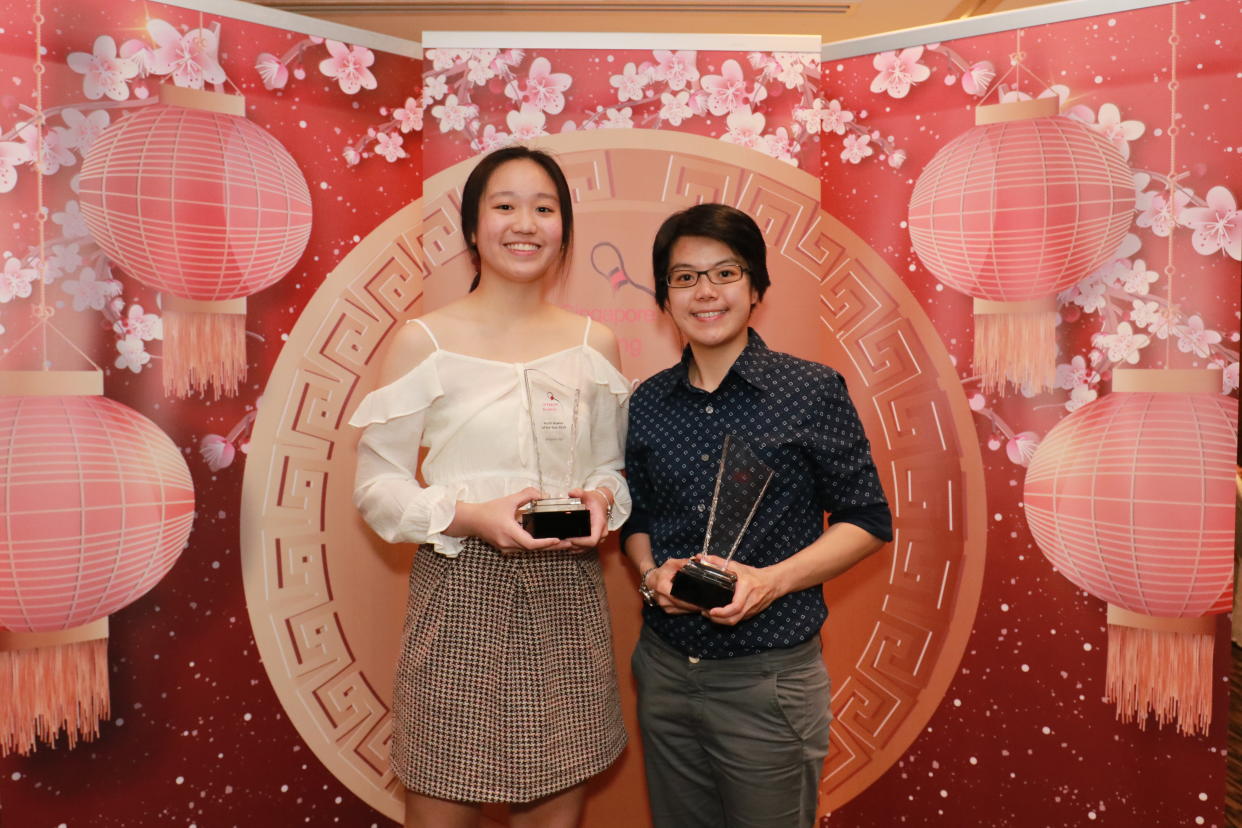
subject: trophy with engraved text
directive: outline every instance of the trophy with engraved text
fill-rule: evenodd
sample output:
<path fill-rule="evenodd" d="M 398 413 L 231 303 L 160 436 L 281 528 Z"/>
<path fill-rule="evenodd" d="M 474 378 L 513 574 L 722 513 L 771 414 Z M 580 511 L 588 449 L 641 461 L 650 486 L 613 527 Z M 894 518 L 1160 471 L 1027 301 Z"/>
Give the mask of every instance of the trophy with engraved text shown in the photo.
<path fill-rule="evenodd" d="M 732 603 L 737 576 L 727 570 L 727 563 L 732 560 L 773 476 L 773 472 L 744 443 L 730 435 L 726 435 L 717 475 L 702 551 L 726 560 L 726 568 L 720 568 L 699 560 L 692 560 L 674 576 L 671 591 L 673 597 L 707 610 Z"/>
<path fill-rule="evenodd" d="M 589 507 L 579 499 L 567 494 L 574 486 L 580 391 L 565 385 L 543 371 L 527 368 L 524 375 L 541 497 L 519 509 L 523 528 L 535 538 L 573 538 L 590 536 L 591 522 Z"/>

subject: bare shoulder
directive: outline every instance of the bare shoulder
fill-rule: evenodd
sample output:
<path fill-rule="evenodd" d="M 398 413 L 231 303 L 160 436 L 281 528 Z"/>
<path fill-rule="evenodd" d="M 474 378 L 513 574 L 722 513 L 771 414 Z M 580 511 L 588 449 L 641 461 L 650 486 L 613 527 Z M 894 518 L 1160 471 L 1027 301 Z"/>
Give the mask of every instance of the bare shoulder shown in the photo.
<path fill-rule="evenodd" d="M 621 357 L 618 341 L 614 332 L 606 325 L 593 321 L 588 336 L 588 344 L 600 353 L 620 371 Z"/>
<path fill-rule="evenodd" d="M 436 350 L 436 346 L 422 325 L 416 324 L 411 320 L 398 329 L 387 349 L 380 369 L 379 386 L 388 385 L 406 374 L 422 362 Z"/>

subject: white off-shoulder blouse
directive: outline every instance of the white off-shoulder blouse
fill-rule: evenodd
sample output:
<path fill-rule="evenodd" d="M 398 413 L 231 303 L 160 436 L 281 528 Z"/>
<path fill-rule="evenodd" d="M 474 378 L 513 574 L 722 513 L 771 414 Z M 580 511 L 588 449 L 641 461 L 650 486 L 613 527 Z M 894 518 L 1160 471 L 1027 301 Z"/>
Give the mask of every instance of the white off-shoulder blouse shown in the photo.
<path fill-rule="evenodd" d="M 440 553 L 454 558 L 461 550 L 462 539 L 442 534 L 453 520 L 456 502 L 482 502 L 511 494 L 530 486 L 539 487 L 524 371 L 534 367 L 581 391 L 576 464 L 581 488 L 609 487 L 616 497 L 609 528 L 617 529 L 631 513 L 628 485 L 622 475 L 630 382 L 600 353 L 587 343 L 591 323 L 588 319 L 582 344 L 523 363 L 488 360 L 442 349 L 426 325 L 422 324 L 437 350 L 399 379 L 366 395 L 350 419 L 350 425 L 365 428 L 358 446 L 354 501 L 367 523 L 388 542 L 430 543 Z M 420 447 L 428 448 L 421 469 L 425 487 L 416 478 Z"/>

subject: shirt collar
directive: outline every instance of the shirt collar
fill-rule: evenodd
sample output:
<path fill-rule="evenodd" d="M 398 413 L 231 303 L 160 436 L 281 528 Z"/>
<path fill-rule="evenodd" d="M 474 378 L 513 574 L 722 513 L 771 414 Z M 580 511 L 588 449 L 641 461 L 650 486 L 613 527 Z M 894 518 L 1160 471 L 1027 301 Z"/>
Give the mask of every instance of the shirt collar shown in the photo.
<path fill-rule="evenodd" d="M 753 328 L 748 328 L 748 341 L 746 346 L 730 368 L 729 373 L 734 373 L 758 390 L 767 391 L 767 357 L 770 351 L 765 342 Z M 676 368 L 677 381 L 669 385 L 668 393 L 681 386 L 690 387 L 688 376 L 688 372 L 692 357 L 691 347 L 688 345 L 684 348 L 681 360 Z"/>

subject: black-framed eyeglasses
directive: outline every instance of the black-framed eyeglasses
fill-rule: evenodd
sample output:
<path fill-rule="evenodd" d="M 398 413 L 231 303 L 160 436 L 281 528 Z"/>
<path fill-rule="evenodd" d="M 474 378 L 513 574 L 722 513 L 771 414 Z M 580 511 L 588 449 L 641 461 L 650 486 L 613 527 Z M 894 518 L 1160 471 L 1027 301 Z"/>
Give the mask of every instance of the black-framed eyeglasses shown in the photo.
<path fill-rule="evenodd" d="M 687 268 L 680 268 L 670 271 L 666 277 L 666 283 L 671 288 L 690 288 L 698 284 L 700 277 L 706 276 L 711 283 L 717 285 L 723 285 L 735 282 L 741 279 L 749 271 L 739 265 L 731 264 L 719 266 L 705 270 L 695 270 Z"/>

